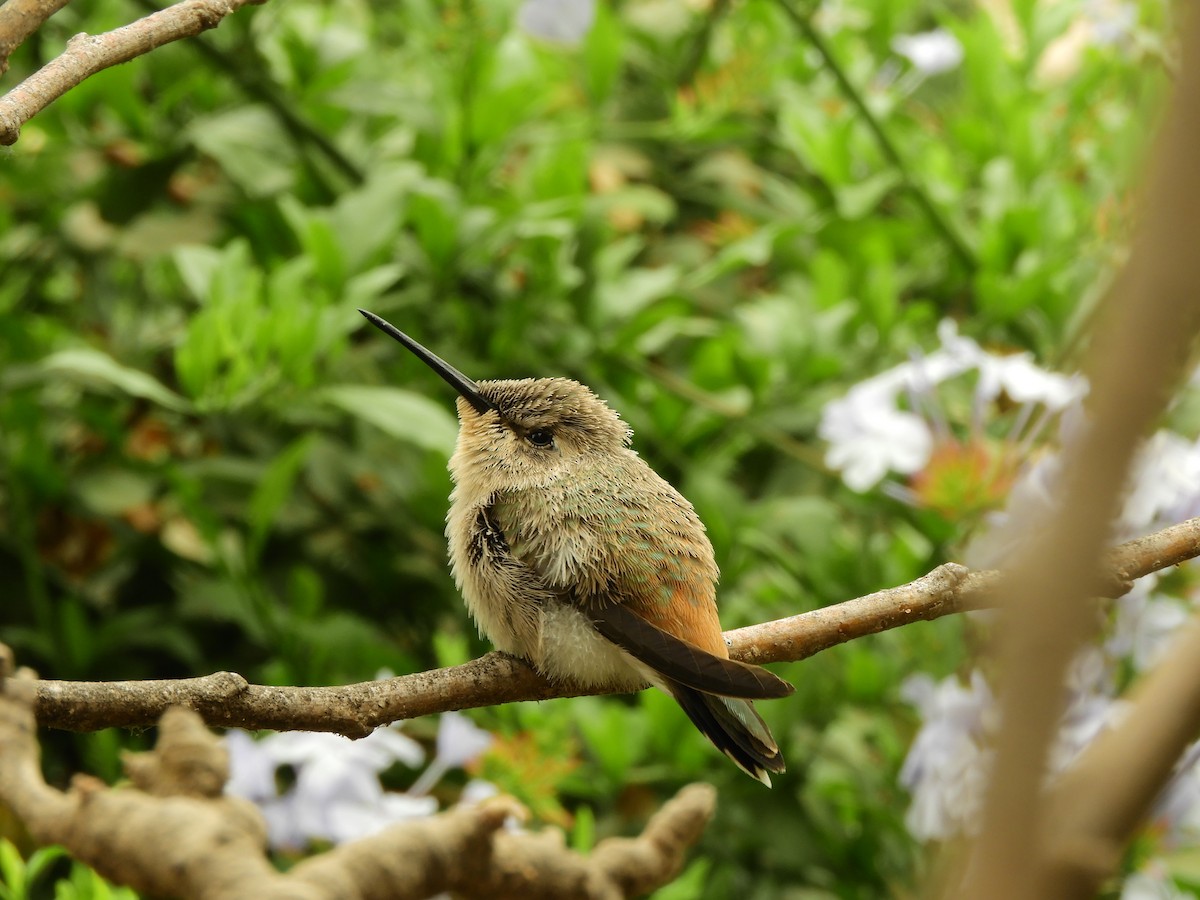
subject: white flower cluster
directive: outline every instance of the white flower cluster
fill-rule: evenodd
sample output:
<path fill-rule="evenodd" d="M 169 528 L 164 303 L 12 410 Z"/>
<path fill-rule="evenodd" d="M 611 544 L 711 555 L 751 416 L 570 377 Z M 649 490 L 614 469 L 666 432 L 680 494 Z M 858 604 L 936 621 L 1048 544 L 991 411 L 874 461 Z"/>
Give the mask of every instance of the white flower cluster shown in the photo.
<path fill-rule="evenodd" d="M 948 436 L 948 428 L 939 409 L 935 388 L 946 382 L 972 373 L 976 379 L 971 427 L 981 428 L 986 406 L 1004 395 L 1024 407 L 1016 419 L 1021 426 L 1027 425 L 1035 407 L 1041 406 L 1045 413 L 1061 413 L 1086 394 L 1086 382 L 1078 376 L 1066 376 L 1039 368 L 1028 353 L 1000 356 L 984 352 L 975 341 L 958 334 L 955 322 L 946 319 L 937 327 L 941 346 L 927 355 L 921 355 L 855 385 L 846 396 L 827 404 L 822 412 L 818 435 L 827 442 L 826 464 L 840 472 L 844 482 L 855 491 L 868 491 L 891 473 L 909 476 L 926 467 L 938 442 Z"/>
<path fill-rule="evenodd" d="M 909 832 L 919 840 L 944 840 L 961 833 L 970 833 L 977 821 L 991 760 L 990 739 L 995 729 L 994 701 L 990 688 L 980 672 L 975 671 L 965 687 L 954 676 L 939 683 L 926 674 L 911 675 L 901 687 L 901 697 L 918 709 L 923 723 L 914 740 L 900 774 L 901 783 L 909 790 L 912 799 L 905 821 Z"/>
<path fill-rule="evenodd" d="M 923 673 L 909 677 L 901 687 L 901 696 L 917 709 L 923 721 L 901 769 L 900 781 L 912 796 L 905 820 L 909 832 L 920 841 L 946 840 L 975 833 L 992 761 L 994 738 L 1000 723 L 993 693 L 983 675 L 975 669 L 965 686 L 955 675 L 938 682 Z M 1152 595 L 1152 588 L 1140 587 L 1119 606 L 1115 631 L 1102 647 L 1085 650 L 1073 663 L 1066 686 L 1067 706 L 1050 753 L 1048 777 L 1052 779 L 1070 767 L 1092 740 L 1106 728 L 1118 722 L 1127 705 L 1115 693 L 1114 671 L 1125 660 L 1140 669 L 1153 664 L 1173 635 L 1173 628 L 1185 614 L 1177 601 Z M 1200 838 L 1200 744 L 1193 744 L 1176 766 L 1174 776 L 1156 802 L 1151 818 L 1162 849 L 1195 844 Z M 1194 896 L 1179 892 L 1162 864 L 1153 862 L 1126 880 L 1121 900 Z"/>
<path fill-rule="evenodd" d="M 397 762 L 414 769 L 422 765 L 426 755 L 420 744 L 401 733 L 396 726 L 380 728 L 358 741 L 327 733 L 292 732 L 273 734 L 257 741 L 244 731 L 230 730 L 225 739 L 230 756 L 231 776 L 225 790 L 255 802 L 267 822 L 269 844 L 276 849 L 301 850 L 315 840 L 338 844 L 371 835 L 392 824 L 435 814 L 439 803 L 427 793 L 448 769 L 465 766 L 489 747 L 494 737 L 460 714 L 449 711 L 440 717 L 436 756 L 407 793 L 385 791 L 378 776 Z M 496 792 L 487 782 L 475 781 L 468 784 L 461 802 L 476 802 Z M 294 772 L 294 782 L 280 790 L 280 770 Z"/>
<path fill-rule="evenodd" d="M 852 490 L 865 491 L 881 484 L 890 495 L 904 497 L 909 488 L 885 481 L 897 475 L 917 485 L 927 468 L 936 466 L 939 445 L 991 440 L 1015 465 L 1002 508 L 993 508 L 963 554 L 976 567 L 996 567 L 1031 533 L 1029 526 L 1056 503 L 1063 465 L 1060 448 L 1077 440 L 1087 426 L 1082 407 L 1088 384 L 1080 377 L 1056 374 L 1039 368 L 1028 354 L 995 356 L 959 334 L 952 322 L 939 325 L 940 347 L 858 384 L 823 410 L 819 433 L 828 443 L 826 461 Z M 918 840 L 944 840 L 972 832 L 977 825 L 999 722 L 993 694 L 982 672 L 975 670 L 964 683 L 956 676 L 938 682 L 924 674 L 911 676 L 901 688 L 902 697 L 916 708 L 922 721 L 899 776 L 912 797 L 905 824 Z M 1200 596 L 1179 599 L 1158 591 L 1159 577 L 1149 575 L 1113 604 L 1110 625 L 1099 645 L 1079 654 L 1068 675 L 1066 708 L 1049 761 L 1049 779 L 1068 768 L 1089 743 L 1123 714 L 1116 673 L 1141 673 L 1155 665 Z M 1135 460 L 1121 510 L 1113 527 L 1113 541 L 1136 537 L 1200 513 L 1200 442 L 1163 429 L 1144 442 Z M 1154 823 L 1162 848 L 1200 841 L 1200 742 L 1185 753 L 1154 811 Z M 1121 900 L 1190 897 L 1175 886 L 1164 863 L 1154 861 L 1126 879 Z M 974 378 L 968 438 L 944 408 L 937 388 L 959 378 Z M 1018 407 L 1005 438 L 984 437 L 984 427 L 998 424 L 989 406 L 1002 395 Z M 1038 446 L 1052 421 L 1058 419 L 1057 446 Z M 1192 385 L 1200 387 L 1200 369 Z"/>

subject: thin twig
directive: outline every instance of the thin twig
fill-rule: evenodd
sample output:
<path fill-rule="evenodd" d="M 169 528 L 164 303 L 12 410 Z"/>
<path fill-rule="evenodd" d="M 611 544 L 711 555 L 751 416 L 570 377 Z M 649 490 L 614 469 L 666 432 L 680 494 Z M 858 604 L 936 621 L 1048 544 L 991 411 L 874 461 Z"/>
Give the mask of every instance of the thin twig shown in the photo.
<path fill-rule="evenodd" d="M 0 76 L 9 69 L 9 58 L 14 51 L 48 19 L 67 4 L 70 0 L 8 0 L 0 5 Z"/>
<path fill-rule="evenodd" d="M 184 0 L 125 26 L 99 35 L 77 34 L 69 40 L 66 50 L 0 98 L 0 145 L 12 145 L 19 137 L 21 127 L 49 104 L 91 76 L 107 68 L 133 59 L 167 43 L 193 36 L 217 26 L 224 17 L 246 5 L 262 3 L 266 0 Z"/>
<path fill-rule="evenodd" d="M 690 85 L 696 77 L 708 53 L 712 34 L 721 18 L 725 16 L 730 6 L 730 0 L 714 0 L 688 44 L 687 55 L 676 77 L 675 83 L 678 88 Z"/>
<path fill-rule="evenodd" d="M 388 680 L 333 687 L 279 687 L 252 685 L 239 675 L 225 672 L 192 679 L 127 682 L 37 681 L 37 717 L 40 725 L 79 731 L 152 725 L 171 704 L 194 708 L 209 724 L 257 729 L 329 731 L 353 737 L 363 736 L 381 724 L 451 710 L 597 693 L 568 684 L 548 682 L 519 659 L 494 652 L 462 665 L 396 677 Z M 727 632 L 732 657 L 754 663 L 797 661 L 847 641 L 914 622 L 994 605 L 996 572 L 971 572 L 957 564 L 946 564 L 912 583 L 784 619 Z M 1107 557 L 1103 582 L 1115 596 L 1128 588 L 1129 581 L 1200 555 L 1200 521 L 1199 517 L 1113 549 Z"/>

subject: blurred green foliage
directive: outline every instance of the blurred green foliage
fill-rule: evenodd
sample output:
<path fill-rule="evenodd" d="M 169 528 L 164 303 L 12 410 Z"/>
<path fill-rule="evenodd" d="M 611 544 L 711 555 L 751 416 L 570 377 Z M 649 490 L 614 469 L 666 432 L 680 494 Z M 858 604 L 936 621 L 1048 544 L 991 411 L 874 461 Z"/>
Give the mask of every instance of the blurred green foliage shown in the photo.
<path fill-rule="evenodd" d="M 1165 7 L 1145 0 L 1120 41 L 1063 49 L 1054 43 L 1084 14 L 1076 3 L 991 5 L 851 0 L 788 12 L 777 0 L 604 3 L 578 49 L 542 44 L 517 30 L 514 3 L 412 1 L 391 7 L 333 0 L 248 7 L 199 40 L 176 44 L 91 78 L 26 126 L 0 181 L 0 635 L 47 678 L 112 679 L 193 675 L 228 668 L 268 683 L 331 684 L 462 661 L 484 650 L 447 574 L 443 533 L 455 423 L 446 386 L 358 317 L 356 305 L 380 312 L 476 378 L 566 375 L 590 384 L 632 424 L 636 448 L 695 504 L 716 546 L 726 627 L 781 617 L 912 579 L 953 554 L 963 523 L 848 490 L 824 469 L 815 427 L 822 405 L 863 377 L 932 344 L 935 324 L 950 315 L 976 340 L 1062 362 L 1123 248 L 1130 175 L 1164 89 Z M 942 620 L 859 641 L 780 670 L 798 692 L 760 709 L 781 742 L 790 769 L 768 793 L 714 752 L 666 697 L 585 698 L 480 711 L 475 720 L 503 736 L 484 771 L 548 820 L 570 825 L 577 847 L 631 828 L 683 783 L 702 778 L 721 787 L 720 811 L 690 869 L 662 897 L 849 898 L 904 895 L 919 871 L 895 777 L 913 724 L 896 691 L 910 672 L 951 672 L 961 659 L 961 624 Z M 7 83 L 54 55 L 72 33 L 113 28 L 145 12 L 135 3 L 70 5 L 16 55 Z M 114 778 L 117 748 L 146 738 L 108 733 L 53 741 L 47 764 L 56 778 L 79 766 Z M 927 78 L 890 49 L 897 33 L 946 28 L 965 50 L 961 66 Z"/>
<path fill-rule="evenodd" d="M 14 844 L 7 840 L 0 838 L 0 900 L 35 900 L 42 897 L 51 897 L 55 900 L 137 900 L 137 894 L 126 888 L 112 886 L 92 870 L 81 864 L 69 860 L 64 849 L 54 846 L 41 848 L 31 853 L 27 859 L 23 859 Z M 45 892 L 53 878 L 53 894 Z"/>

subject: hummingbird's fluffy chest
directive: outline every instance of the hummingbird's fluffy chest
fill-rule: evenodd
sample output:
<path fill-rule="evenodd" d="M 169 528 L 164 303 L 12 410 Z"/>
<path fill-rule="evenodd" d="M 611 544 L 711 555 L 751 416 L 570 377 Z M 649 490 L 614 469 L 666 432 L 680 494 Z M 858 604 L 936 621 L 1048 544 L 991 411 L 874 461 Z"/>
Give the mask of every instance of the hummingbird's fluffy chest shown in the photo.
<path fill-rule="evenodd" d="M 452 572 L 470 613 L 482 633 L 498 649 L 527 659 L 541 672 L 554 680 L 570 680 L 589 687 L 634 690 L 649 684 L 649 679 L 640 673 L 634 660 L 613 644 L 601 637 L 583 614 L 524 565 L 515 562 L 490 507 L 469 507 L 457 504 L 452 506 L 448 522 Z M 553 569 L 563 574 L 576 570 L 578 561 L 564 544 L 562 552 L 549 557 L 557 561 Z"/>

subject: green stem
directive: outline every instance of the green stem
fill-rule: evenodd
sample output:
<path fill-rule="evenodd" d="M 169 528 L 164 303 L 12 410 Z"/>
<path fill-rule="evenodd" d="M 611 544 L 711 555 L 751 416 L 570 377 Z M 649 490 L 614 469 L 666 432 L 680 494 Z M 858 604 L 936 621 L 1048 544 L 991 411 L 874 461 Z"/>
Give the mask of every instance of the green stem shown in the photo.
<path fill-rule="evenodd" d="M 903 184 L 923 211 L 932 225 L 942 236 L 961 265 L 970 273 L 979 268 L 974 253 L 949 220 L 935 204 L 915 176 L 896 145 L 885 130 L 881 122 L 869 108 L 863 96 L 850 80 L 845 70 L 840 64 L 827 41 L 815 27 L 809 14 L 800 12 L 787 0 L 779 0 L 779 5 L 795 26 L 819 53 L 844 94 L 856 109 L 887 159 L 900 175 Z"/>
<path fill-rule="evenodd" d="M 0 468 L 6 473 L 9 490 L 11 519 L 10 524 L 21 564 L 27 598 L 36 627 L 44 635 L 56 635 L 51 604 L 42 563 L 37 550 L 36 524 L 24 481 L 17 472 L 5 447 L 0 455 Z"/>
<path fill-rule="evenodd" d="M 712 33 L 717 23 L 726 13 L 730 6 L 730 0 L 714 0 L 710 8 L 689 44 L 686 58 L 676 77 L 676 87 L 683 87 L 691 84 L 695 78 L 708 53 Z"/>

